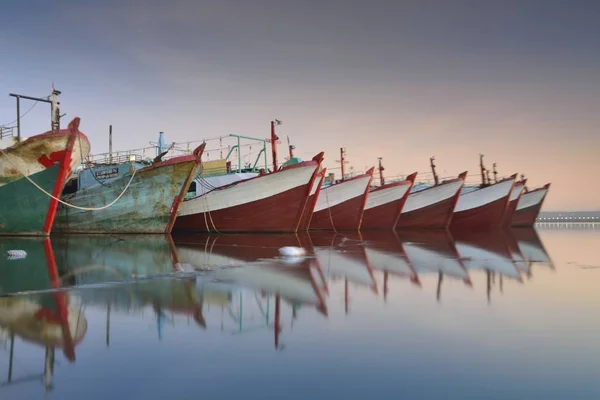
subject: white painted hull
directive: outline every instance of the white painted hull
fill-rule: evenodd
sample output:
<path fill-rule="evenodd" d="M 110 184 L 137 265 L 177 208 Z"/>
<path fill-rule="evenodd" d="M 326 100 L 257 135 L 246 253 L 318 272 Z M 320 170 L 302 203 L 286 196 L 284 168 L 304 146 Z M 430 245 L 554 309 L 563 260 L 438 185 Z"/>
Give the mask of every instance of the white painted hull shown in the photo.
<path fill-rule="evenodd" d="M 2 149 L 3 153 L 0 153 L 0 177 L 3 178 L 0 182 L 0 186 L 5 184 L 9 181 L 21 178 L 25 174 L 29 176 L 38 172 L 44 171 L 47 167 L 39 161 L 39 158 L 44 156 L 50 158 L 53 153 L 65 152 L 70 135 L 62 130 L 59 134 L 46 134 L 33 136 L 25 140 L 10 147 Z M 70 170 L 72 171 L 79 167 L 83 160 L 90 153 L 90 145 L 86 136 L 80 133 L 71 152 L 71 157 Z"/>
<path fill-rule="evenodd" d="M 410 193 L 404 206 L 402 212 L 402 214 L 428 207 L 449 199 L 450 199 L 456 195 L 463 185 L 463 180 L 457 180 L 457 181 L 429 188 L 421 191 Z"/>
<path fill-rule="evenodd" d="M 519 182 L 520 183 L 515 183 L 510 196 L 510 200 L 511 202 L 516 200 L 520 198 L 518 197 L 523 193 L 525 186 L 524 184 Z"/>
<path fill-rule="evenodd" d="M 541 189 L 529 192 L 523 193 L 519 201 L 516 209 L 517 211 L 531 207 L 536 205 L 540 203 L 544 198 L 548 191 L 548 189 L 543 188 Z"/>
<path fill-rule="evenodd" d="M 365 206 L 365 210 L 366 210 L 381 206 L 400 200 L 406 193 L 410 189 L 411 185 L 407 184 L 408 185 L 402 185 L 394 186 L 387 188 L 379 190 L 369 192 Z"/>
<path fill-rule="evenodd" d="M 196 185 L 196 189 L 195 196 L 200 196 L 205 194 L 214 189 L 229 185 L 233 183 L 248 179 L 253 178 L 259 175 L 258 173 L 232 173 L 224 175 L 210 176 L 198 178 L 194 180 Z"/>
<path fill-rule="evenodd" d="M 467 211 L 479 208 L 506 197 L 511 193 L 515 180 L 516 179 L 509 179 L 484 188 L 460 195 L 455 208 L 455 213 Z"/>
<path fill-rule="evenodd" d="M 244 205 L 250 203 L 257 202 L 309 184 L 309 183 L 318 164 L 306 164 L 308 165 L 285 169 L 272 173 L 238 182 L 226 187 L 222 187 L 195 198 L 184 201 L 181 205 L 179 216 L 191 215 L 217 211 Z"/>
<path fill-rule="evenodd" d="M 364 196 L 366 190 L 371 182 L 372 176 L 368 174 L 358 178 L 345 181 L 323 188 L 321 188 L 314 211 L 314 213 L 330 208 L 334 207 L 349 200 Z"/>

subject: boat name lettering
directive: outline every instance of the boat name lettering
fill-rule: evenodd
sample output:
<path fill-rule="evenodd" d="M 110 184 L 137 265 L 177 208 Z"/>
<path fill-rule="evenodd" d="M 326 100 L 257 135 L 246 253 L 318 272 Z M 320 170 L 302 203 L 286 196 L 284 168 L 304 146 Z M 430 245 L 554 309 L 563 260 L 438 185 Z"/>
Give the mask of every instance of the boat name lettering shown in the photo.
<path fill-rule="evenodd" d="M 118 176 L 118 168 L 113 168 L 109 169 L 96 172 L 95 173 L 96 178 L 101 179 L 106 179 L 113 178 Z"/>

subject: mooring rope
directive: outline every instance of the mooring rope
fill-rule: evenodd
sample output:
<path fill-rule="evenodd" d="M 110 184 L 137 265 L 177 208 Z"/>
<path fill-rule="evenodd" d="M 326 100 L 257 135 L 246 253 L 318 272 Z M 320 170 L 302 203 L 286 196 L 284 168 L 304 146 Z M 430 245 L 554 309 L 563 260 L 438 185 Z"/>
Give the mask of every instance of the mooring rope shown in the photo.
<path fill-rule="evenodd" d="M 328 212 L 332 228 L 333 228 L 333 230 L 336 234 L 338 233 L 335 227 L 331 211 L 328 195 L 326 188 L 325 190 L 326 200 L 327 200 Z M 334 185 L 330 186 L 331 187 Z"/>
<path fill-rule="evenodd" d="M 3 154 L 10 164 L 34 186 L 49 197 L 68 207 L 80 210 L 87 211 L 97 211 L 109 208 L 117 202 L 125 193 L 129 187 L 133 180 L 136 174 L 137 170 L 135 168 L 129 181 L 119 196 L 113 201 L 109 204 L 102 207 L 95 208 L 87 207 L 82 207 L 70 204 L 51 194 L 41 187 L 35 182 L 27 175 L 21 171 L 19 166 L 12 161 L 10 156 L 1 149 L 0 148 L 0 153 Z"/>

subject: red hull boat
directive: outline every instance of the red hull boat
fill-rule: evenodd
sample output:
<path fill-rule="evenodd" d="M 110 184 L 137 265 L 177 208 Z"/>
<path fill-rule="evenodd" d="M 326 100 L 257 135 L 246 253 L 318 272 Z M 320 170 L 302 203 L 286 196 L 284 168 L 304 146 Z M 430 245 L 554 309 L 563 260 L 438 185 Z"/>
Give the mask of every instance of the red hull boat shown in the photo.
<path fill-rule="evenodd" d="M 550 185 L 548 182 L 544 187 L 523 193 L 518 203 L 512 219 L 512 226 L 517 227 L 529 227 L 533 226 L 542 207 L 545 198 L 549 190 Z"/>
<path fill-rule="evenodd" d="M 410 193 L 410 190 L 415 180 L 417 173 L 414 173 L 408 176 L 406 180 L 383 185 L 369 192 L 366 202 L 361 229 L 381 229 L 394 230 L 397 224 L 404 206 Z"/>
<path fill-rule="evenodd" d="M 450 227 L 453 231 L 468 230 L 466 231 L 481 230 L 487 230 L 501 227 L 503 217 L 507 208 L 517 174 L 514 174 L 509 178 L 502 180 L 495 184 L 460 195 L 454 211 Z"/>
<path fill-rule="evenodd" d="M 400 229 L 429 229 L 433 228 L 446 229 L 450 224 L 453 214 L 453 212 L 466 176 L 466 171 L 456 179 L 449 180 L 437 185 L 409 194 L 408 198 L 404 206 L 396 227 Z"/>
<path fill-rule="evenodd" d="M 283 168 L 271 173 L 236 182 L 228 186 L 217 188 L 202 195 L 182 202 L 180 212 L 175 223 L 174 231 L 216 232 L 297 232 L 313 182 L 317 178 L 318 170 L 324 154 L 320 153 L 311 160 Z"/>
<path fill-rule="evenodd" d="M 361 226 L 366 201 L 371 181 L 372 181 L 374 168 L 371 168 L 364 174 L 345 180 L 322 189 L 318 196 L 317 201 L 310 225 L 310 229 L 319 230 L 359 230 Z"/>

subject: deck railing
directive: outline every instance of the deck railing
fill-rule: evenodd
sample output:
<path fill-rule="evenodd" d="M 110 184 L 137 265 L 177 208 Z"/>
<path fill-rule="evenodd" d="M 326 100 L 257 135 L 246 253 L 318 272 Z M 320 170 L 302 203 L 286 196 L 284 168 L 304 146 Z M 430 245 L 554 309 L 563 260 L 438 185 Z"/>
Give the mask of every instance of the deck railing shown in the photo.
<path fill-rule="evenodd" d="M 6 138 L 15 136 L 15 127 L 0 126 L 0 140 Z"/>

